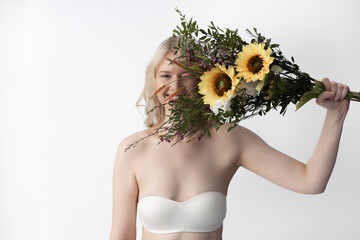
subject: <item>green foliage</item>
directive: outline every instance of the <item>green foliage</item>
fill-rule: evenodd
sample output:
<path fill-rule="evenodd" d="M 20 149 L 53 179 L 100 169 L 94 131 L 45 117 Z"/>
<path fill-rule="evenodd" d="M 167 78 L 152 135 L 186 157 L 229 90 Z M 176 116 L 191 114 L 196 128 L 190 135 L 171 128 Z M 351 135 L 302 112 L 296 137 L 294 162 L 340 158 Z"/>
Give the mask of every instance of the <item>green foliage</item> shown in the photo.
<path fill-rule="evenodd" d="M 311 99 L 316 98 L 324 91 L 324 87 L 321 82 L 317 81 L 315 81 L 315 87 L 309 91 L 303 94 L 299 101 L 299 102 L 296 106 L 296 110 L 297 110 L 301 107 L 306 103 L 311 100 Z"/>
<path fill-rule="evenodd" d="M 168 117 L 168 121 L 158 128 L 157 132 L 162 132 L 160 142 L 164 141 L 176 143 L 186 137 L 191 140 L 207 135 L 210 137 L 210 127 L 217 129 L 225 123 L 229 123 L 234 124 L 228 130 L 232 130 L 240 121 L 258 115 L 263 116 L 272 109 L 281 108 L 280 114 L 285 114 L 288 104 L 292 103 L 294 104 L 298 103 L 302 95 L 313 88 L 313 81 L 308 74 L 302 73 L 292 57 L 290 61 L 285 58 L 279 48 L 279 44 L 272 43 L 270 39 L 263 36 L 255 27 L 252 31 L 245 29 L 251 38 L 251 43 L 265 43 L 265 49 L 271 48 L 271 56 L 275 58 L 270 71 L 266 76 L 264 80 L 259 82 L 257 88 L 258 94 L 254 96 L 247 95 L 245 89 L 239 89 L 238 93 L 231 101 L 231 111 L 226 112 L 220 108 L 218 114 L 214 114 L 208 105 L 204 104 L 200 94 L 196 94 L 192 97 L 181 95 L 177 100 L 169 102 L 171 109 L 171 113 Z M 173 37 L 178 37 L 178 44 L 175 48 L 176 53 L 181 53 L 182 63 L 180 65 L 185 69 L 193 73 L 197 73 L 200 78 L 202 72 L 212 68 L 217 64 L 221 64 L 227 67 L 236 65 L 235 62 L 237 55 L 247 43 L 238 35 L 238 30 L 222 29 L 218 27 L 211 21 L 207 29 L 199 28 L 198 23 L 191 18 L 188 22 L 185 15 L 178 9 L 176 9 L 180 16 L 181 23 L 173 30 Z"/>
<path fill-rule="evenodd" d="M 227 28 L 224 30 L 218 27 L 211 21 L 206 30 L 199 28 L 197 22 L 192 20 L 192 17 L 188 22 L 179 9 L 174 9 L 179 13 L 181 22 L 173 31 L 173 37 L 179 37 L 178 46 L 175 47 L 175 52 L 187 53 L 187 55 L 190 59 L 191 62 L 201 64 L 205 67 L 208 68 L 214 67 L 216 63 L 222 64 L 228 66 L 232 65 L 238 52 L 242 50 L 242 46 L 246 44 L 239 35 L 237 30 L 231 30 Z"/>
<path fill-rule="evenodd" d="M 262 116 L 273 109 L 280 109 L 280 114 L 285 114 L 287 107 L 290 103 L 295 104 L 297 110 L 311 99 L 316 97 L 325 90 L 322 83 L 312 78 L 306 73 L 301 71 L 292 56 L 290 61 L 285 58 L 277 43 L 272 43 L 270 38 L 266 38 L 255 27 L 252 31 L 245 29 L 251 38 L 251 43 L 263 43 L 266 49 L 271 49 L 271 57 L 275 58 L 270 66 L 270 70 L 262 81 L 258 80 L 256 88 L 258 94 L 248 94 L 246 87 L 238 87 L 236 96 L 231 99 L 231 111 L 225 111 L 220 108 L 217 115 L 204 102 L 196 86 L 191 92 L 184 95 L 179 95 L 178 99 L 169 102 L 171 112 L 166 122 L 156 130 L 154 134 L 160 134 L 160 141 L 172 142 L 173 145 L 184 139 L 188 141 L 201 138 L 205 136 L 211 137 L 210 131 L 211 127 L 217 129 L 226 123 L 232 124 L 228 131 L 232 130 L 242 120 L 258 115 Z M 175 9 L 180 16 L 180 23 L 173 31 L 173 37 L 178 37 L 178 45 L 173 49 L 180 54 L 179 61 L 172 62 L 192 73 L 195 79 L 199 79 L 202 74 L 219 64 L 228 67 L 236 67 L 237 55 L 247 43 L 238 35 L 238 30 L 222 29 L 218 27 L 211 21 L 207 29 L 199 28 L 198 23 L 191 18 L 189 22 L 179 9 Z M 360 101 L 360 93 L 349 92 L 348 97 L 353 100 Z M 128 146 L 133 148 L 140 140 L 141 142 L 145 137 Z M 241 79 L 242 83 L 246 85 L 245 81 Z"/>
<path fill-rule="evenodd" d="M 166 123 L 155 130 L 158 132 L 163 132 L 165 133 L 160 135 L 160 142 L 165 141 L 170 142 L 176 139 L 174 144 L 180 141 L 184 138 L 190 137 L 191 140 L 195 138 L 201 137 L 205 135 L 210 135 L 209 130 L 212 124 L 209 124 L 215 116 L 210 109 L 208 105 L 203 104 L 202 100 L 199 96 L 195 97 L 191 97 L 186 95 L 180 95 L 177 100 L 168 102 L 170 106 L 170 114 Z"/>

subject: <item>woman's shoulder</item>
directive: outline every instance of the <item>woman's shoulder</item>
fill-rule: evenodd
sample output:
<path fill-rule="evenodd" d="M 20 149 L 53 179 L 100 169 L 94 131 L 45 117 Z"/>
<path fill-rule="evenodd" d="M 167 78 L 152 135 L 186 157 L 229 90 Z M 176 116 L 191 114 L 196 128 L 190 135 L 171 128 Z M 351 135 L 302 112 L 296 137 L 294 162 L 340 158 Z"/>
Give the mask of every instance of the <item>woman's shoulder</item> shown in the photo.
<path fill-rule="evenodd" d="M 114 165 L 114 171 L 124 171 L 125 168 L 130 171 L 135 172 L 136 166 L 138 166 L 139 161 L 142 157 L 145 152 L 147 152 L 143 150 L 146 148 L 146 140 L 140 141 L 139 140 L 147 135 L 147 129 L 131 134 L 124 138 L 119 144 L 116 153 Z"/>
<path fill-rule="evenodd" d="M 222 125 L 218 130 L 214 131 L 214 135 L 219 138 L 220 141 L 228 142 L 232 142 L 237 144 L 241 142 L 248 142 L 252 139 L 255 139 L 260 138 L 256 133 L 249 129 L 245 127 L 244 126 L 227 123 L 227 124 Z"/>
<path fill-rule="evenodd" d="M 148 145 L 149 139 L 153 134 L 155 132 L 150 129 L 152 128 L 147 128 L 129 135 L 124 138 L 120 143 L 118 148 L 119 150 L 120 151 L 127 152 L 134 149 L 143 150 Z"/>
<path fill-rule="evenodd" d="M 227 137 L 236 137 L 240 135 L 238 134 L 246 134 L 252 131 L 249 130 L 249 129 L 243 126 L 239 125 L 235 125 L 230 123 L 225 123 L 227 124 L 223 124 L 219 129 L 215 130 L 216 134 Z"/>

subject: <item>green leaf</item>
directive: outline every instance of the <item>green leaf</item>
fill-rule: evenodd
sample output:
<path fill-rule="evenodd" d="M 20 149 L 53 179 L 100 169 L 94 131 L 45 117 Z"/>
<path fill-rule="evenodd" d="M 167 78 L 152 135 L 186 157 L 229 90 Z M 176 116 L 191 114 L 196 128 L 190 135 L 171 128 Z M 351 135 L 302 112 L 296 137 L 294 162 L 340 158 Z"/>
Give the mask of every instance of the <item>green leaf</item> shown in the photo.
<path fill-rule="evenodd" d="M 322 86 L 322 88 L 317 86 L 315 86 L 312 90 L 305 93 L 303 95 L 300 99 L 299 103 L 296 106 L 296 110 L 300 109 L 301 107 L 309 101 L 314 98 L 317 98 L 324 90 Z"/>
<path fill-rule="evenodd" d="M 209 58 L 202 56 L 198 55 L 195 55 L 196 57 L 206 60 Z"/>
<path fill-rule="evenodd" d="M 186 28 L 186 23 L 185 22 L 181 22 L 182 25 L 185 30 Z"/>
<path fill-rule="evenodd" d="M 266 76 L 264 80 L 259 82 L 259 83 L 256 88 L 256 89 L 259 93 L 263 88 L 269 84 L 271 80 L 274 75 L 274 74 L 271 70 Z"/>
<path fill-rule="evenodd" d="M 235 125 L 232 126 L 227 129 L 227 132 L 229 132 L 235 128 L 237 126 Z"/>
<path fill-rule="evenodd" d="M 202 33 L 202 34 L 207 35 L 207 32 L 205 30 L 201 29 L 198 30 Z"/>
<path fill-rule="evenodd" d="M 265 39 L 265 37 L 261 36 L 259 36 L 258 39 L 258 43 L 262 43 Z"/>
<path fill-rule="evenodd" d="M 304 72 L 301 73 L 308 78 L 310 78 L 310 75 L 308 73 Z"/>
<path fill-rule="evenodd" d="M 264 99 L 268 101 L 272 99 L 276 94 L 276 89 L 274 88 L 270 88 L 267 96 L 264 96 Z M 267 111 L 271 110 L 270 109 L 270 106 L 267 106 L 266 112 Z M 270 105 L 270 102 L 269 103 Z"/>
<path fill-rule="evenodd" d="M 271 39 L 267 39 L 265 43 L 265 48 L 267 49 L 269 46 L 271 42 Z"/>
<path fill-rule="evenodd" d="M 185 68 L 196 71 L 204 71 L 204 68 L 203 68 L 199 66 L 193 65 L 195 66 L 189 66 Z"/>
<path fill-rule="evenodd" d="M 277 87 L 281 92 L 285 92 L 286 93 L 291 91 L 287 90 L 292 87 L 290 86 L 294 86 L 293 85 L 289 80 L 285 78 L 281 78 L 279 82 L 278 80 Z"/>
<path fill-rule="evenodd" d="M 316 87 L 320 88 L 324 90 L 324 86 L 321 81 L 315 80 L 315 83 Z"/>
<path fill-rule="evenodd" d="M 282 70 L 282 68 L 281 67 L 277 65 L 273 65 L 271 68 L 272 71 L 277 72 L 281 72 Z"/>

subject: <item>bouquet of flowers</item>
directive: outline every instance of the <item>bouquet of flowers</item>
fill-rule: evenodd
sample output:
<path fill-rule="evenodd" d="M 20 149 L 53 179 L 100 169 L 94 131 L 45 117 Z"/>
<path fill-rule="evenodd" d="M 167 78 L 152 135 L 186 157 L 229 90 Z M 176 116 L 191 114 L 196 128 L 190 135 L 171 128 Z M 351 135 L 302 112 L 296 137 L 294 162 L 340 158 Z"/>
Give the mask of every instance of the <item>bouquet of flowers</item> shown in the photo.
<path fill-rule="evenodd" d="M 210 128 L 219 128 L 226 123 L 230 123 L 229 131 L 235 127 L 240 121 L 258 115 L 264 115 L 272 109 L 280 109 L 280 114 L 285 114 L 287 107 L 290 103 L 295 104 L 297 110 L 311 99 L 316 97 L 324 91 L 324 85 L 319 81 L 314 79 L 307 73 L 300 70 L 293 57 L 289 60 L 284 57 L 280 49 L 279 44 L 273 43 L 255 29 L 245 31 L 251 36 L 251 42 L 247 42 L 238 34 L 238 30 L 222 29 L 216 26 L 211 22 L 207 29 L 201 29 L 192 17 L 188 22 L 180 10 L 175 9 L 180 15 L 181 23 L 173 31 L 173 37 L 178 37 L 178 43 L 174 52 L 181 55 L 171 62 L 180 66 L 192 74 L 193 78 L 199 81 L 196 87 L 186 94 L 179 94 L 176 99 L 168 102 L 170 106 L 170 114 L 167 121 L 156 129 L 154 134 L 160 135 L 159 143 L 163 141 L 170 142 L 174 145 L 185 138 L 189 141 L 196 139 L 200 140 L 205 135 L 211 137 Z M 347 97 L 352 100 L 360 102 L 360 93 L 349 91 Z M 135 146 L 141 139 L 127 147 L 128 149 Z"/>

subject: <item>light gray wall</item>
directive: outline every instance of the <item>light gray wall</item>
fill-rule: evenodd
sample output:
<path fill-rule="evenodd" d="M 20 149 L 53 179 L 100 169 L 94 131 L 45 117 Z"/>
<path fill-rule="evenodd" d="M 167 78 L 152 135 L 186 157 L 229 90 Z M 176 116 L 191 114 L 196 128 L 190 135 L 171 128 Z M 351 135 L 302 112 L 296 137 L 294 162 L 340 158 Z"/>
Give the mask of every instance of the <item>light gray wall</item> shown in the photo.
<path fill-rule="evenodd" d="M 142 89 L 145 68 L 158 44 L 169 35 L 180 19 L 173 7 L 178 7 L 189 17 L 194 17 L 204 28 L 211 20 L 221 27 L 238 28 L 247 40 L 245 29 L 255 27 L 266 36 L 278 43 L 286 56 L 293 56 L 302 69 L 318 79 L 325 77 L 348 84 L 354 90 L 360 90 L 359 66 L 360 6 L 359 1 L 343 0 L 322 1 L 306 0 L 301 1 L 273 0 L 242 1 L 238 0 L 208 1 L 178 0 L 174 1 L 56 0 L 18 0 L 2 0 L 0 4 L 0 230 L 0 239 L 9 240 L 22 239 L 37 240 L 108 239 L 111 224 L 112 166 L 117 146 L 124 137 L 143 128 L 141 112 L 134 105 Z M 337 164 L 325 194 L 313 196 L 297 194 L 276 186 L 241 168 L 232 181 L 228 196 L 228 212 L 224 227 L 224 239 L 268 240 L 360 239 L 360 193 L 359 133 L 360 103 L 352 103 L 344 128 Z M 312 101 L 295 113 L 292 105 L 284 117 L 275 112 L 243 122 L 243 124 L 264 138 L 270 145 L 302 161 L 306 161 L 311 155 L 320 132 L 325 111 Z M 142 236 L 139 222 L 138 239 Z"/>

